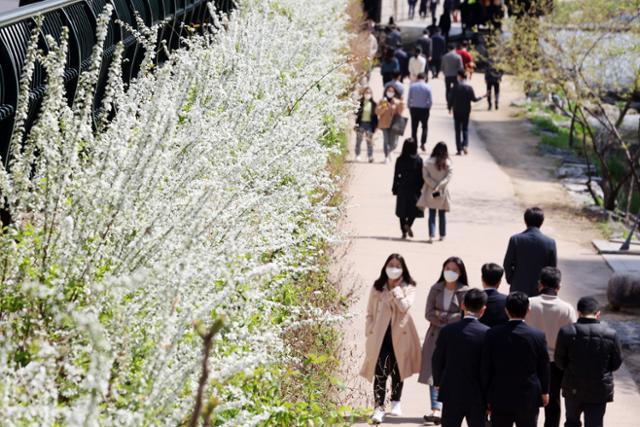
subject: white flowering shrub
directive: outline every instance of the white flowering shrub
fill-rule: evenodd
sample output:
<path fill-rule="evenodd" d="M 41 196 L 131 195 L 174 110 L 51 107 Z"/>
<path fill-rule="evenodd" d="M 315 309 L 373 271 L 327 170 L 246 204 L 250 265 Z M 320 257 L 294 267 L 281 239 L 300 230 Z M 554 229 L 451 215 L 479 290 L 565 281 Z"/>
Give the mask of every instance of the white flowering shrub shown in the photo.
<path fill-rule="evenodd" d="M 213 425 L 251 425 L 275 423 L 274 417 L 291 410 L 261 397 L 267 384 L 277 390 L 281 366 L 292 356 L 282 337 L 302 323 L 330 321 L 332 317 L 290 299 L 283 290 L 314 269 L 325 245 L 333 240 L 336 210 L 329 202 L 336 189 L 326 168 L 328 156 L 338 149 L 327 133 L 341 126 L 351 105 L 342 97 L 349 83 L 346 67 L 345 0 L 241 0 L 232 14 L 207 35 L 190 37 L 187 48 L 172 52 L 170 61 L 153 69 L 153 49 L 149 49 L 141 75 L 125 91 L 119 75 L 122 48 L 116 52 L 101 114 L 93 121 L 90 102 L 100 66 L 101 42 L 96 46 L 93 70 L 83 74 L 73 107 L 68 107 L 62 77 L 65 64 L 66 41 L 46 57 L 32 47 L 28 57 L 42 61 L 50 78 L 39 119 L 26 136 L 20 127 L 27 105 L 18 107 L 18 130 L 14 135 L 9 169 L 0 171 L 0 190 L 13 221 L 0 235 L 0 425 L 5 426 L 188 426 L 202 370 L 203 336 L 212 323 L 223 319 L 224 329 L 213 337 L 202 411 Z M 108 11 L 102 16 L 98 39 L 103 41 Z M 145 31 L 141 36 L 155 41 L 155 31 Z"/>

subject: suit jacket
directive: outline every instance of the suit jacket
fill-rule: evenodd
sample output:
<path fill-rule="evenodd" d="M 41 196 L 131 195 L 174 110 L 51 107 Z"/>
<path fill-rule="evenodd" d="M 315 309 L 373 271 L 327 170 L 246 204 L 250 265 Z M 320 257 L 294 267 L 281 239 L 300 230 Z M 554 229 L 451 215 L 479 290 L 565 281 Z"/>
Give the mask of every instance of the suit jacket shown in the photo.
<path fill-rule="evenodd" d="M 486 334 L 483 350 L 481 374 L 483 387 L 488 403 L 493 411 L 499 412 L 530 411 L 543 405 L 541 395 L 549 393 L 549 358 L 544 333 L 529 326 L 524 321 L 514 320 L 505 325 L 494 326 Z"/>
<path fill-rule="evenodd" d="M 481 323 L 476 318 L 468 317 L 455 323 L 449 324 L 442 329 L 438 338 L 432 361 L 434 385 L 439 386 L 439 400 L 446 405 L 453 404 L 466 406 L 479 404 L 484 405 L 480 371 L 483 346 L 485 335 L 489 327 Z"/>
<path fill-rule="evenodd" d="M 507 324 L 509 320 L 505 310 L 506 302 L 506 295 L 503 294 L 492 288 L 488 288 L 484 290 L 488 298 L 484 315 L 480 318 L 480 322 L 490 327 L 492 327 L 503 324 Z"/>
<path fill-rule="evenodd" d="M 555 241 L 542 233 L 538 227 L 530 227 L 525 231 L 510 238 L 507 251 L 504 260 L 503 265 L 507 282 L 511 285 L 510 291 L 521 291 L 530 296 L 535 296 L 539 293 L 537 288 L 539 280 L 540 271 L 547 266 L 551 266 L 555 267 L 557 264 L 557 253 Z"/>
<path fill-rule="evenodd" d="M 456 85 L 449 91 L 448 98 L 448 108 L 453 111 L 454 116 L 458 117 L 469 116 L 471 112 L 471 103 L 479 101 L 482 98 L 476 97 L 473 87 L 466 81 Z"/>

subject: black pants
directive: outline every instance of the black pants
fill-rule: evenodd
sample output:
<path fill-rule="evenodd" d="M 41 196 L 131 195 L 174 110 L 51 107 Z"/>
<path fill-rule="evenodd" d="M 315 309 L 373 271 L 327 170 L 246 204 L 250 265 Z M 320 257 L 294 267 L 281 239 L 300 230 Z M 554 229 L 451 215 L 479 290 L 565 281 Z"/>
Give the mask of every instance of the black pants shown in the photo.
<path fill-rule="evenodd" d="M 454 113 L 454 124 L 456 147 L 458 154 L 466 147 L 468 147 L 468 134 L 469 114 L 458 114 Z"/>
<path fill-rule="evenodd" d="M 441 59 L 439 58 L 432 58 L 429 64 L 429 66 L 432 71 L 433 78 L 437 78 L 440 72 L 441 63 Z"/>
<path fill-rule="evenodd" d="M 550 378 L 549 403 L 545 408 L 545 420 L 544 427 L 559 427 L 561 415 L 561 394 L 560 392 L 563 372 L 554 362 L 550 362 Z"/>
<path fill-rule="evenodd" d="M 581 403 L 581 402 L 565 398 L 566 420 L 564 427 L 578 427 L 582 426 L 580 419 L 581 413 L 584 412 L 584 423 L 585 427 L 603 427 L 604 425 L 603 420 L 606 409 L 606 403 Z"/>
<path fill-rule="evenodd" d="M 500 87 L 500 83 L 498 82 L 487 82 L 486 84 L 487 100 L 490 107 L 492 104 L 492 88 L 495 95 L 495 105 L 496 109 L 498 108 L 499 100 Z"/>
<path fill-rule="evenodd" d="M 387 379 L 390 375 L 392 380 L 391 397 L 391 401 L 400 401 L 403 387 L 403 383 L 400 377 L 399 370 L 393 347 L 391 333 L 391 325 L 389 325 L 382 343 L 375 371 L 374 386 L 374 394 L 376 407 L 384 406 L 386 394 L 386 387 Z"/>
<path fill-rule="evenodd" d="M 537 427 L 537 423 L 539 408 L 535 408 L 528 411 L 514 412 L 492 412 L 491 419 L 491 427 L 513 427 L 515 422 L 516 427 Z"/>
<path fill-rule="evenodd" d="M 451 105 L 449 98 L 449 94 L 452 88 L 456 86 L 458 83 L 457 76 L 445 76 L 445 93 L 447 101 L 447 105 L 449 109 Z"/>
<path fill-rule="evenodd" d="M 418 141 L 417 134 L 418 128 L 420 124 L 422 127 L 422 134 L 420 140 L 420 145 L 423 146 L 426 144 L 428 131 L 428 122 L 430 114 L 430 108 L 410 108 L 411 124 L 411 133 L 412 137 L 416 142 Z"/>
<path fill-rule="evenodd" d="M 461 427 L 463 421 L 466 417 L 468 427 L 485 427 L 486 418 L 484 405 L 478 404 L 461 405 L 455 403 L 443 402 L 442 417 L 441 422 L 443 427 Z"/>
<path fill-rule="evenodd" d="M 415 220 L 415 217 L 403 217 L 405 218 L 400 218 L 400 227 L 403 234 L 410 228 L 411 228 Z"/>

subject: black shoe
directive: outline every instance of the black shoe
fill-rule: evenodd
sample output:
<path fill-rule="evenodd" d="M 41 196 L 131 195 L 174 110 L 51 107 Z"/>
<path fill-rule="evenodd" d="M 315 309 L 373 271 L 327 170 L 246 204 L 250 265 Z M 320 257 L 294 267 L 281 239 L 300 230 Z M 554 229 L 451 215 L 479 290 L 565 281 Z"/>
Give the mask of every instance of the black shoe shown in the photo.
<path fill-rule="evenodd" d="M 495 110 L 498 110 L 498 103 L 496 102 L 495 106 Z"/>
<path fill-rule="evenodd" d="M 401 237 L 403 240 L 407 238 L 407 233 L 403 231 L 402 233 L 402 237 Z"/>
<path fill-rule="evenodd" d="M 491 102 L 488 102 L 488 110 L 490 111 L 492 107 L 492 106 Z"/>
<path fill-rule="evenodd" d="M 411 228 L 409 227 L 407 231 L 409 237 L 413 238 L 414 236 L 414 234 Z"/>
<path fill-rule="evenodd" d="M 462 152 L 461 154 L 461 151 L 457 151 L 456 154 L 457 156 L 461 156 Z"/>
<path fill-rule="evenodd" d="M 425 144 L 421 144 L 420 149 L 422 149 L 420 150 L 424 152 L 426 151 Z"/>

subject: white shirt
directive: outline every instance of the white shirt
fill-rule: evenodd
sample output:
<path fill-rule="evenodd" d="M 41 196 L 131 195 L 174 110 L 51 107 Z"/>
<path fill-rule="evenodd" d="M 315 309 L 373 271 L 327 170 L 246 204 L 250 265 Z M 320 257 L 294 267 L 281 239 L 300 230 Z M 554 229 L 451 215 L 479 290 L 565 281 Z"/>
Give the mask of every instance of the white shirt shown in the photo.
<path fill-rule="evenodd" d="M 423 55 L 419 55 L 418 57 L 413 56 L 410 58 L 408 67 L 411 79 L 415 81 L 415 79 L 419 73 L 425 72 L 427 61 Z"/>

